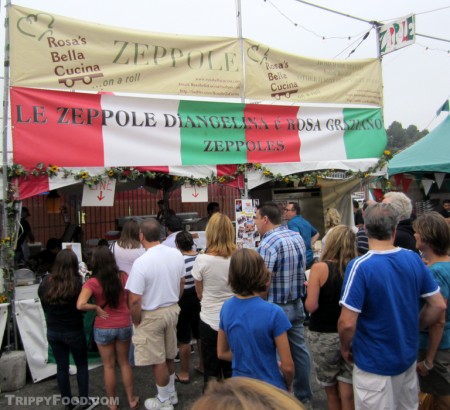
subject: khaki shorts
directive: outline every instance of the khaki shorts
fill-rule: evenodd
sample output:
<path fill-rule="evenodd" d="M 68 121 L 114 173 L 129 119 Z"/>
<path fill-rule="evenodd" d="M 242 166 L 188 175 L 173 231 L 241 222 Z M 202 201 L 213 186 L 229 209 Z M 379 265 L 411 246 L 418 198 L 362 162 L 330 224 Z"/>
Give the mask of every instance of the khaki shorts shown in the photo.
<path fill-rule="evenodd" d="M 352 384 L 352 366 L 344 360 L 341 354 L 339 337 L 338 333 L 326 333 L 310 331 L 307 333 L 308 341 L 308 345 L 312 355 L 318 383 L 323 387 L 334 386 L 338 381 L 346 383 Z"/>
<path fill-rule="evenodd" d="M 384 376 L 366 372 L 354 365 L 353 376 L 353 385 L 355 408 L 360 410 L 383 409 L 418 409 L 418 397 L 419 391 L 416 370 L 416 361 L 404 372 L 395 376 Z"/>
<path fill-rule="evenodd" d="M 177 303 L 168 307 L 159 308 L 153 311 L 142 311 L 141 322 L 138 327 L 134 327 L 134 333 L 132 340 L 135 347 L 135 365 L 140 366 L 151 365 L 164 363 L 168 359 L 175 359 L 177 352 L 177 345 L 176 328 L 180 309 Z"/>

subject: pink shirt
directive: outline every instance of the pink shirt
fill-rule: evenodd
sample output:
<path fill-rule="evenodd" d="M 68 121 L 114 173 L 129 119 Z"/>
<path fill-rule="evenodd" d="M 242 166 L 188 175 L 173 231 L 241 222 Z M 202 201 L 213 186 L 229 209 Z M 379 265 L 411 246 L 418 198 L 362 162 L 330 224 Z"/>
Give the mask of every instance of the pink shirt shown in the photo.
<path fill-rule="evenodd" d="M 117 307 L 113 308 L 108 305 L 102 308 L 109 314 L 109 318 L 104 319 L 96 316 L 94 328 L 98 328 L 107 329 L 122 328 L 131 326 L 131 318 L 128 306 L 128 292 L 125 288 L 128 276 L 125 272 L 121 272 L 120 277 L 123 288 L 119 298 L 119 303 Z M 97 278 L 93 277 L 88 280 L 82 287 L 91 290 L 91 291 L 97 305 L 101 307 L 106 303 L 102 287 Z"/>

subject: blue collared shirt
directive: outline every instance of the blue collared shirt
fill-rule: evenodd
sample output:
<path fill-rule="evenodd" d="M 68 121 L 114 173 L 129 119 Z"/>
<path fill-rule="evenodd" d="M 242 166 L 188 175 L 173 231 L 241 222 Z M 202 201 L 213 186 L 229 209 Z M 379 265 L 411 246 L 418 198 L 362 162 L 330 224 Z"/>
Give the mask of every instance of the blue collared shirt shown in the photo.
<path fill-rule="evenodd" d="M 262 237 L 258 251 L 264 260 L 267 267 L 272 273 L 272 278 L 269 290 L 268 297 L 269 302 L 284 304 L 297 299 L 304 295 L 304 288 L 306 261 L 306 251 L 305 244 L 299 233 L 290 230 L 285 226 L 281 225 L 265 233 Z"/>
<path fill-rule="evenodd" d="M 300 234 L 305 243 L 306 249 L 307 266 L 309 266 L 313 263 L 314 255 L 312 250 L 311 241 L 312 237 L 316 235 L 318 232 L 309 222 L 300 215 L 296 215 L 296 216 L 289 220 L 287 224 L 288 228 Z"/>

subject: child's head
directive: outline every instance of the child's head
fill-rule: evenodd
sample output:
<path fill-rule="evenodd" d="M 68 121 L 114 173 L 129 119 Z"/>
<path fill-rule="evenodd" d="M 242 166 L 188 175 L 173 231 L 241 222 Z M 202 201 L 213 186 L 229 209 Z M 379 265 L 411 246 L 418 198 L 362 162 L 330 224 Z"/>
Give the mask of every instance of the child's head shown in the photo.
<path fill-rule="evenodd" d="M 219 410 L 247 410 L 251 409 L 266 410 L 300 410 L 305 408 L 295 397 L 287 392 L 277 388 L 273 385 L 260 380 L 243 377 L 233 377 L 221 381 L 211 380 L 208 385 L 204 394 L 193 403 L 192 410 L 208 410 L 212 408 Z"/>
<path fill-rule="evenodd" d="M 233 292 L 243 296 L 249 296 L 255 293 L 260 293 L 265 292 L 270 281 L 271 274 L 266 267 L 262 257 L 254 250 L 244 248 L 235 251 L 231 258 L 229 272 L 228 282 Z"/>
<path fill-rule="evenodd" d="M 194 246 L 194 242 L 192 234 L 190 232 L 183 230 L 185 231 L 181 231 L 176 235 L 175 242 L 175 243 L 178 249 L 183 252 L 183 251 L 187 252 L 192 250 Z"/>

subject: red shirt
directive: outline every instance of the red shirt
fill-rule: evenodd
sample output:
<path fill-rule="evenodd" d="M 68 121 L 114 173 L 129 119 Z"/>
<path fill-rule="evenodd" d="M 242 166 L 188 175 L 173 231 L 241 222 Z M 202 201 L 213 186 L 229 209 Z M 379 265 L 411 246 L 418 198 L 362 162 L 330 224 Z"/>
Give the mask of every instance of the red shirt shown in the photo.
<path fill-rule="evenodd" d="M 113 308 L 106 304 L 103 308 L 109 315 L 109 317 L 105 319 L 96 316 L 94 327 L 97 328 L 107 329 L 122 328 L 131 326 L 131 318 L 128 306 L 128 292 L 125 288 L 125 286 L 128 276 L 125 272 L 120 272 L 120 279 L 122 284 L 123 290 L 120 295 L 119 299 L 119 303 L 117 307 Z M 97 278 L 93 277 L 88 280 L 82 287 L 90 290 L 95 299 L 95 303 L 100 307 L 104 306 L 106 302 L 102 287 Z"/>

